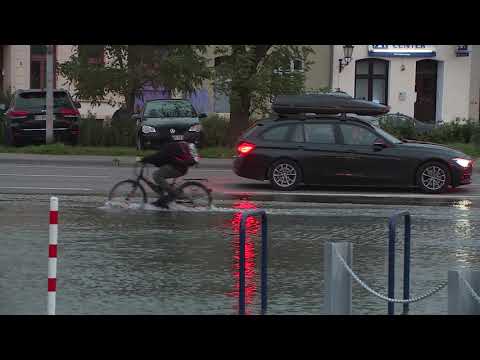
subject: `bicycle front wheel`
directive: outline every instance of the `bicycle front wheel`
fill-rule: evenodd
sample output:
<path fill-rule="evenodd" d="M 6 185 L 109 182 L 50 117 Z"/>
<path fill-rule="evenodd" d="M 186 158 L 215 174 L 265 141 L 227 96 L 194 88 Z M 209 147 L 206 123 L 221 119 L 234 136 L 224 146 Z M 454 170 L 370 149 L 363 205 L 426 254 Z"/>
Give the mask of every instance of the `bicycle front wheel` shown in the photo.
<path fill-rule="evenodd" d="M 177 200 L 176 202 L 182 205 L 194 208 L 210 208 L 212 203 L 211 190 L 202 184 L 198 182 L 193 181 L 189 181 L 181 185 L 179 189 L 181 191 L 182 195 L 181 199 Z"/>
<path fill-rule="evenodd" d="M 109 194 L 108 199 L 111 205 L 115 206 L 119 206 L 128 208 L 133 204 L 138 204 L 142 206 L 147 203 L 147 196 L 145 190 L 141 184 L 135 181 L 131 180 L 126 180 L 118 183 L 112 188 Z"/>

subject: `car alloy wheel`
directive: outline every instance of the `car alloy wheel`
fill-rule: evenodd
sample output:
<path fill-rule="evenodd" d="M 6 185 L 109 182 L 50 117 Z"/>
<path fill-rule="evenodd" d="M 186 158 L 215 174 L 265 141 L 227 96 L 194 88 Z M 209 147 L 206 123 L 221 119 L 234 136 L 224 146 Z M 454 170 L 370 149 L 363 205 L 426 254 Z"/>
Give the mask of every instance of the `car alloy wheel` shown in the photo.
<path fill-rule="evenodd" d="M 285 188 L 292 187 L 296 182 L 298 176 L 297 171 L 294 166 L 288 163 L 279 163 L 273 170 L 272 174 L 272 178 L 275 183 L 278 187 Z"/>
<path fill-rule="evenodd" d="M 422 173 L 421 176 L 422 185 L 430 191 L 434 192 L 438 192 L 444 187 L 447 180 L 447 175 L 445 170 L 435 165 L 432 165 L 425 168 Z"/>

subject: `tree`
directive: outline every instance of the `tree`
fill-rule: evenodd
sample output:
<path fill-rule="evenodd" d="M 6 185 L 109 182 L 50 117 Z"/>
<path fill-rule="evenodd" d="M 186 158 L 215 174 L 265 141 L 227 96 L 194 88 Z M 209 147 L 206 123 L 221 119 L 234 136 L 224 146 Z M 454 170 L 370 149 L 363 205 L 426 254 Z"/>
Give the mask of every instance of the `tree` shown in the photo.
<path fill-rule="evenodd" d="M 230 97 L 230 122 L 227 140 L 229 144 L 233 144 L 241 133 L 249 126 L 249 121 L 252 114 L 257 113 L 262 114 L 267 112 L 274 97 L 281 94 L 297 94 L 304 91 L 305 76 L 304 72 L 309 70 L 311 64 L 308 60 L 308 56 L 314 51 L 310 46 L 288 45 L 228 45 L 226 46 L 216 46 L 215 51 L 216 58 L 214 75 L 216 91 L 224 94 Z"/>
<path fill-rule="evenodd" d="M 75 86 L 75 95 L 84 100 L 89 101 L 93 104 L 98 104 L 102 101 L 106 101 L 112 105 L 116 104 L 111 95 L 119 95 L 124 99 L 128 113 L 132 113 L 134 109 L 135 98 L 140 95 L 144 86 L 150 85 L 156 88 L 161 87 L 170 93 L 178 91 L 188 94 L 193 92 L 202 85 L 203 81 L 210 77 L 210 72 L 205 55 L 206 46 L 196 45 L 171 45 L 165 46 L 155 45 L 151 46 L 123 45 L 83 45 L 75 47 L 74 51 L 69 60 L 59 65 L 59 73 Z M 98 54 L 100 49 L 102 56 L 101 61 L 91 61 L 93 54 Z"/>

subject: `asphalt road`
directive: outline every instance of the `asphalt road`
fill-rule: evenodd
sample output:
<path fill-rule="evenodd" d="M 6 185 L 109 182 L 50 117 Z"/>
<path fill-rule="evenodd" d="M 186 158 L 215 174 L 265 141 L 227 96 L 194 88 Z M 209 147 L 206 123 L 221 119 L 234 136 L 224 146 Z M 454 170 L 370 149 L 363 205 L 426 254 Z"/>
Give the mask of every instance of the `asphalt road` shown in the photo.
<path fill-rule="evenodd" d="M 118 181 L 134 177 L 135 157 L 77 156 L 59 156 L 16 154 L 0 154 L 0 193 L 72 195 L 107 195 L 111 187 Z M 473 178 L 474 184 L 454 189 L 443 195 L 422 194 L 414 190 L 396 189 L 384 189 L 305 187 L 293 192 L 272 191 L 269 184 L 241 178 L 235 175 L 231 169 L 231 159 L 202 159 L 200 166 L 190 170 L 186 178 L 201 178 L 208 179 L 207 183 L 213 190 L 214 199 L 247 199 L 269 201 L 297 201 L 345 203 L 420 204 L 448 204 L 455 202 L 480 203 L 480 174 L 476 171 Z"/>

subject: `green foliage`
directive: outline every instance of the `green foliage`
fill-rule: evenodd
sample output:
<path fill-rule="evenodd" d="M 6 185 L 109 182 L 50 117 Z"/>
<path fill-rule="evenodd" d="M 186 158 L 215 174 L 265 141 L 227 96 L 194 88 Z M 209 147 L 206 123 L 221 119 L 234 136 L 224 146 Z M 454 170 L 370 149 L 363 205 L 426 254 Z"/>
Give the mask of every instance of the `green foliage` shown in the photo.
<path fill-rule="evenodd" d="M 4 92 L 0 92 L 0 103 L 6 105 L 7 108 L 10 104 L 14 94 L 10 87 Z"/>
<path fill-rule="evenodd" d="M 205 56 L 206 46 L 200 45 L 155 45 L 151 46 L 135 45 L 103 45 L 105 63 L 92 63 L 88 61 L 90 54 L 94 52 L 100 45 L 82 45 L 75 48 L 69 60 L 58 65 L 59 73 L 66 78 L 67 82 L 75 85 L 75 96 L 96 105 L 105 100 L 112 105 L 119 105 L 112 95 L 123 97 L 129 111 L 133 111 L 134 98 L 139 95 L 144 85 L 151 85 L 156 88 L 161 87 L 171 92 L 180 91 L 184 93 L 191 93 L 203 84 L 204 80 L 209 78 L 210 73 Z"/>
<path fill-rule="evenodd" d="M 463 143 L 467 144 L 476 142 L 480 147 L 480 124 L 476 121 L 455 119 L 454 121 L 448 122 L 440 126 L 436 127 L 431 131 L 426 133 L 418 133 L 413 126 L 395 126 L 391 123 L 387 121 L 383 121 L 381 126 L 384 130 L 397 137 L 400 138 L 439 143 L 443 144 L 452 143 Z"/>
<path fill-rule="evenodd" d="M 216 46 L 215 55 L 222 58 L 221 62 L 215 66 L 214 78 L 216 90 L 230 96 L 230 100 L 232 112 L 241 109 L 251 114 L 255 112 L 264 114 L 268 112 L 272 99 L 276 96 L 282 94 L 296 94 L 304 91 L 305 71 L 309 70 L 311 64 L 308 60 L 308 56 L 314 52 L 310 46 L 288 45 L 227 45 L 225 46 Z M 291 71 L 292 62 L 297 60 L 303 63 L 303 71 Z"/>
<path fill-rule="evenodd" d="M 134 121 L 130 119 L 130 121 L 123 120 L 110 124 L 106 124 L 102 121 L 96 120 L 94 116 L 90 116 L 82 119 L 80 125 L 80 134 L 79 145 L 86 146 L 135 146 L 135 130 L 136 126 Z"/>
<path fill-rule="evenodd" d="M 207 117 L 201 121 L 204 137 L 204 146 L 224 146 L 226 143 L 226 138 L 229 122 L 229 120 L 215 114 Z"/>

